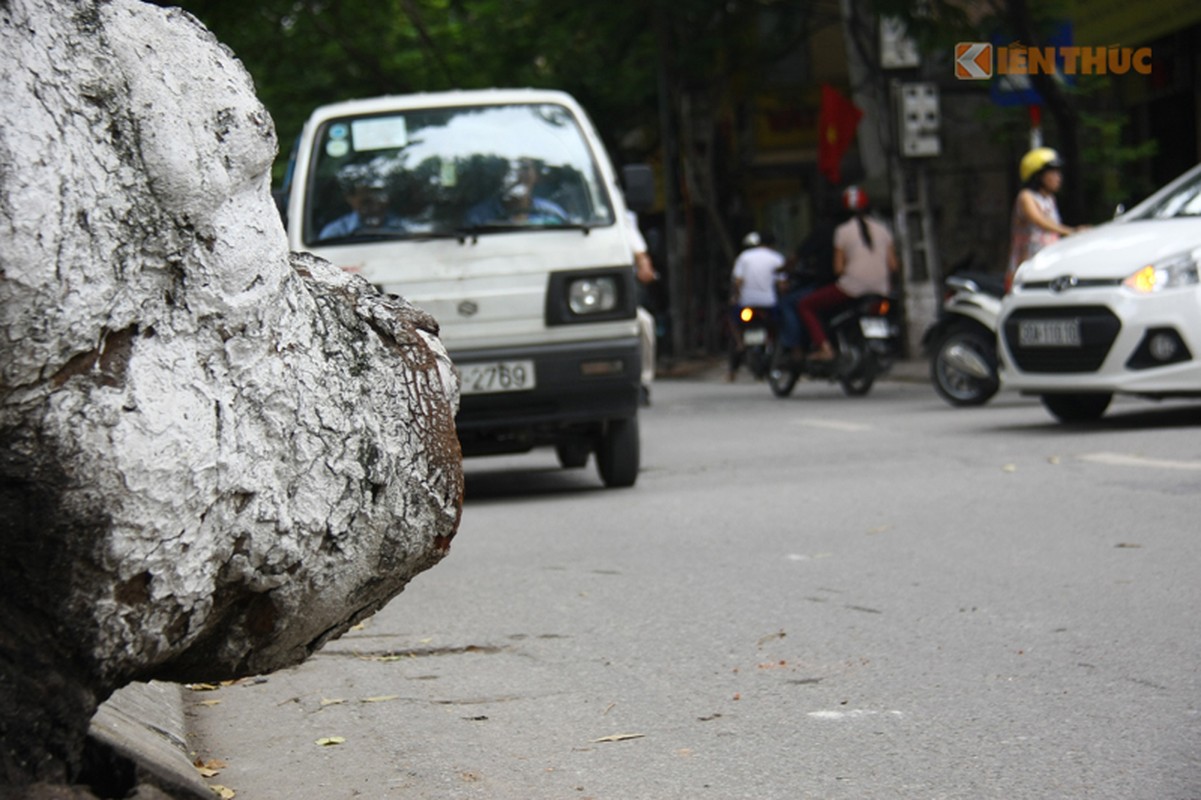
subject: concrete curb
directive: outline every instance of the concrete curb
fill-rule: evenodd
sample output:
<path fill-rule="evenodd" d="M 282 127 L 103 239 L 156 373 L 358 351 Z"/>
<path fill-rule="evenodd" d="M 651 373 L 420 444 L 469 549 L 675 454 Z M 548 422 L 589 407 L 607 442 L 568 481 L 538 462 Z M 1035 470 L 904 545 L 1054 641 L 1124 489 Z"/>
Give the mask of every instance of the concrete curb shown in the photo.
<path fill-rule="evenodd" d="M 178 800 L 212 800 L 214 795 L 192 763 L 187 742 L 183 695 L 184 688 L 177 684 L 154 681 L 128 685 L 112 695 L 97 711 L 91 722 L 89 737 L 135 765 L 140 782 L 152 784 Z"/>

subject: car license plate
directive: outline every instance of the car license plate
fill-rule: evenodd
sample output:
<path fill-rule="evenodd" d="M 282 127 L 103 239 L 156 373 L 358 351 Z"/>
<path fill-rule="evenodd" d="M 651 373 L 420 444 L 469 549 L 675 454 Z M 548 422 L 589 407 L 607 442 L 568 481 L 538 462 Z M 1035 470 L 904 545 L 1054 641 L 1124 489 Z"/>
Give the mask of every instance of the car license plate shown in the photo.
<path fill-rule="evenodd" d="M 888 320 L 880 317 L 863 317 L 860 319 L 861 329 L 865 337 L 880 339 L 888 338 L 889 334 L 889 325 Z"/>
<path fill-rule="evenodd" d="M 761 328 L 751 328 L 743 332 L 743 341 L 745 345 L 752 346 L 762 345 L 767 341 L 767 333 L 765 329 Z"/>
<path fill-rule="evenodd" d="M 1077 348 L 1082 346 L 1082 342 L 1079 319 L 1048 319 L 1044 320 L 1020 320 L 1018 328 L 1019 347 L 1035 348 L 1070 347 Z"/>
<path fill-rule="evenodd" d="M 536 380 L 534 364 L 532 360 L 515 360 L 466 364 L 458 365 L 461 379 L 461 394 L 468 395 L 526 391 L 536 388 Z"/>

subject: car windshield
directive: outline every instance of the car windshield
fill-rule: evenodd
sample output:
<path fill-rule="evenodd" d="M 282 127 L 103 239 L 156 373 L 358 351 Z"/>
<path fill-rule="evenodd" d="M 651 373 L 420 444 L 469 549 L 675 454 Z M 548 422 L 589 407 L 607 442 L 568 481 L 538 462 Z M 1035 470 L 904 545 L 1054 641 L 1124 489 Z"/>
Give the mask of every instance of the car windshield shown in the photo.
<path fill-rule="evenodd" d="M 1150 199 L 1145 205 L 1133 210 L 1129 219 L 1136 220 L 1166 219 L 1201 216 L 1201 170 L 1194 170 L 1189 177 L 1161 197 Z"/>
<path fill-rule="evenodd" d="M 431 238 L 568 226 L 586 228 L 614 224 L 614 211 L 597 167 L 578 124 L 568 109 L 557 104 L 521 104 L 511 105 L 422 109 L 327 121 L 317 132 L 306 209 L 305 240 L 309 245 L 400 238 Z"/>

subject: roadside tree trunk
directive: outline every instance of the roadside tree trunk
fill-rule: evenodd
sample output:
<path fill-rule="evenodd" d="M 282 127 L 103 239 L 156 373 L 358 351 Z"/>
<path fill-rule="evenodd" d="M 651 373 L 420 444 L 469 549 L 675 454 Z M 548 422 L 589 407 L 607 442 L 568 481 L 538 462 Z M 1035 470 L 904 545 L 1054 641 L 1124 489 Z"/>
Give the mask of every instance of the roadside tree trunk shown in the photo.
<path fill-rule="evenodd" d="M 442 559 L 457 528 L 462 498 L 461 459 L 453 421 L 458 402 L 457 380 L 431 317 L 312 256 L 290 253 L 268 187 L 276 143 L 273 126 L 242 66 L 191 15 L 127 0 L 9 0 L 0 4 L 0 99 L 7 117 L 0 131 L 0 758 L 0 787 L 72 779 L 93 710 L 114 690 L 134 680 L 218 681 L 294 665 L 395 596 L 412 577 Z"/>

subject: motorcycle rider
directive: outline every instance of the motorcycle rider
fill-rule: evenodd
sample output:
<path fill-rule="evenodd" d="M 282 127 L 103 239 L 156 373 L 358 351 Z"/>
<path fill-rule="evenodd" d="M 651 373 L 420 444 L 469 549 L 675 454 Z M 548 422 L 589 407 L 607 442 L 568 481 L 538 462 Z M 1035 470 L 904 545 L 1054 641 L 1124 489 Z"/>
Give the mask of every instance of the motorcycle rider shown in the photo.
<path fill-rule="evenodd" d="M 835 354 L 826 334 L 819 315 L 833 311 L 866 294 L 888 295 L 891 287 L 890 277 L 898 268 L 893 238 L 887 227 L 869 214 L 869 197 L 861 187 L 849 186 L 842 193 L 842 205 L 852 216 L 834 230 L 834 267 L 835 281 L 811 293 L 798 304 L 798 312 L 809 334 L 813 351 L 808 358 L 814 361 L 831 361 Z"/>
<path fill-rule="evenodd" d="M 834 232 L 841 221 L 841 216 L 827 211 L 818 222 L 816 226 L 797 248 L 794 260 L 787 267 L 778 307 L 780 320 L 779 346 L 785 350 L 793 361 L 801 361 L 804 357 L 806 338 L 798 310 L 799 302 L 816 289 L 833 282 L 835 278 L 833 271 L 833 244 Z"/>
<path fill-rule="evenodd" d="M 734 263 L 731 280 L 731 307 L 729 317 L 731 337 L 731 347 L 726 382 L 733 382 L 745 351 L 739 317 L 742 308 L 748 307 L 768 309 L 774 322 L 777 304 L 777 285 L 786 262 L 785 257 L 774 248 L 774 237 L 771 233 L 760 234 L 753 231 L 745 236 L 742 243 L 744 248 Z"/>

